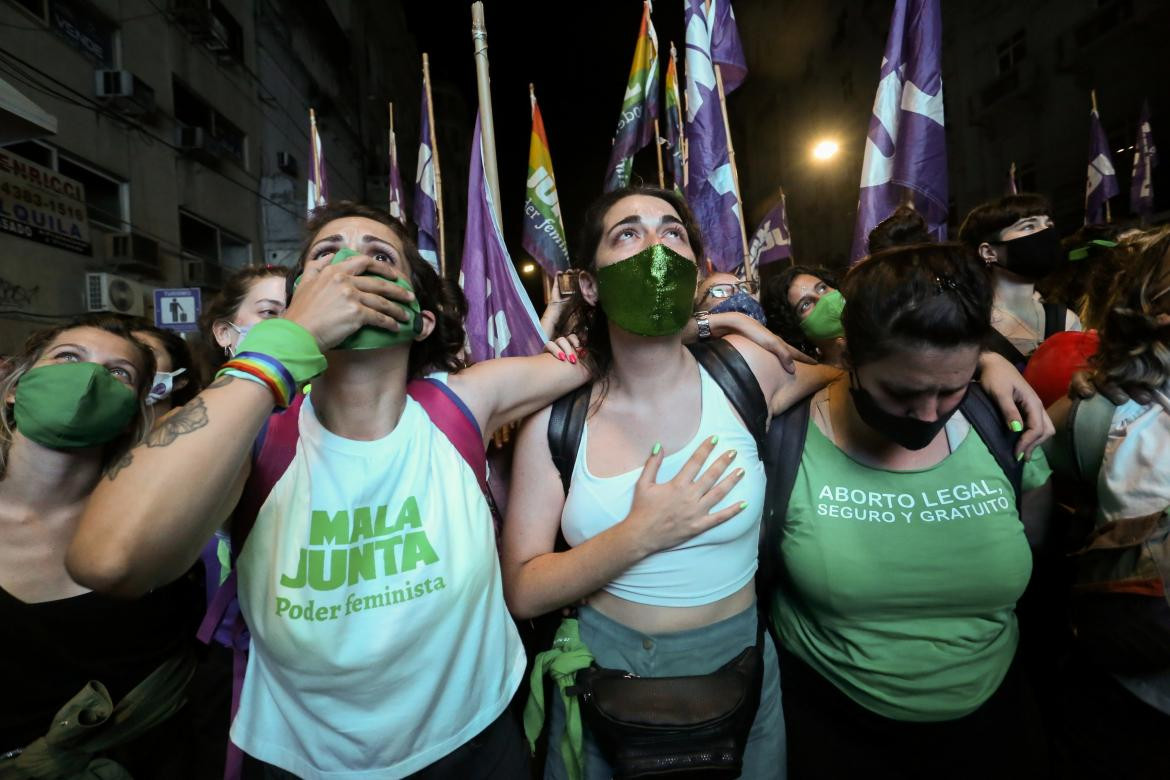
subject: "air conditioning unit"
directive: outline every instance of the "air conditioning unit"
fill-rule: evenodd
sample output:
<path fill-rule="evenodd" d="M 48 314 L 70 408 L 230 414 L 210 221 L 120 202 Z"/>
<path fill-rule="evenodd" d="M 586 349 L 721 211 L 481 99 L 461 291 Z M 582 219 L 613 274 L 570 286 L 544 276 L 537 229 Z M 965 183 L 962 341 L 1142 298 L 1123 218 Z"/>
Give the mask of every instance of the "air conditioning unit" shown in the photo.
<path fill-rule="evenodd" d="M 199 159 L 204 162 L 211 162 L 218 161 L 222 156 L 222 148 L 219 141 L 208 131 L 204 128 L 178 124 L 176 128 L 176 145 L 184 154 Z"/>
<path fill-rule="evenodd" d="M 106 258 L 121 269 L 131 270 L 148 275 L 158 276 L 161 270 L 160 244 L 155 240 L 138 233 L 125 232 L 108 234 L 106 238 Z"/>
<path fill-rule="evenodd" d="M 206 287 L 218 289 L 222 286 L 223 274 L 223 268 L 217 263 L 203 259 L 183 259 L 183 281 L 186 286 Z"/>
<path fill-rule="evenodd" d="M 287 175 L 296 178 L 298 171 L 298 165 L 297 158 L 289 152 L 277 151 L 277 164 L 278 170 Z"/>
<path fill-rule="evenodd" d="M 151 87 L 131 72 L 124 70 L 95 70 L 95 96 L 120 113 L 131 116 L 144 116 L 153 113 L 155 109 L 155 92 Z"/>
<path fill-rule="evenodd" d="M 108 273 L 86 273 L 86 311 L 110 311 L 128 315 L 143 316 L 146 310 L 145 301 L 147 295 L 151 293 L 150 289 L 138 282 Z"/>

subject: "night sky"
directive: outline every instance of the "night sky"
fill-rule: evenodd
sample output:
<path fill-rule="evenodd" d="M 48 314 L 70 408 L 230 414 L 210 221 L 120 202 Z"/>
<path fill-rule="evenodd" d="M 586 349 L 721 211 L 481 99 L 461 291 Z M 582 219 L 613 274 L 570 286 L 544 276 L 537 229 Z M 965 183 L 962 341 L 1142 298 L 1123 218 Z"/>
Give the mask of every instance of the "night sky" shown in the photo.
<path fill-rule="evenodd" d="M 548 138 L 566 232 L 572 250 L 585 208 L 600 193 L 632 59 L 643 6 L 635 0 L 616 2 L 517 2 L 513 0 L 486 0 L 485 6 L 504 229 L 514 259 L 518 259 L 531 126 L 527 84 L 534 83 Z M 478 105 L 471 28 L 470 3 L 457 0 L 412 0 L 405 4 L 407 19 L 420 51 L 429 52 L 433 79 L 446 78 L 463 91 L 471 111 Z M 672 39 L 683 58 L 683 2 L 662 0 L 655 4 L 652 19 L 658 35 L 660 54 L 660 79 L 664 79 Z M 634 174 L 653 184 L 657 182 L 657 166 L 653 147 L 646 147 L 636 157 Z M 466 189 L 465 181 L 449 185 Z"/>

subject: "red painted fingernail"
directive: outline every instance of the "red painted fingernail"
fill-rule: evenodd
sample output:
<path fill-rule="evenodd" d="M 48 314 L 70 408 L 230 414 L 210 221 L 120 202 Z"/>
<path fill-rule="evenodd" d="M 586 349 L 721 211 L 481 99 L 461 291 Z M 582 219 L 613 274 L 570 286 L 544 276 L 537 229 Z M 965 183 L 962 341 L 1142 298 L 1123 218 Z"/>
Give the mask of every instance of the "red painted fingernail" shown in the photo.
<path fill-rule="evenodd" d="M 576 364 L 577 360 L 576 356 L 574 355 L 569 355 L 569 362 L 572 364 Z"/>
<path fill-rule="evenodd" d="M 563 362 L 566 358 L 565 353 L 563 352 L 558 352 L 557 354 L 557 358 Z"/>

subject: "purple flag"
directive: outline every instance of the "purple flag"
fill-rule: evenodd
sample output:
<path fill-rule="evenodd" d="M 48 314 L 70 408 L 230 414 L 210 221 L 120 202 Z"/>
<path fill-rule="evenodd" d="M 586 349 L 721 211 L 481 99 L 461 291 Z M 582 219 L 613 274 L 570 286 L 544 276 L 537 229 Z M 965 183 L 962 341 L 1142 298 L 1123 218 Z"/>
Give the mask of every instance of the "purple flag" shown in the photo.
<path fill-rule="evenodd" d="M 1146 219 L 1154 211 L 1154 202 L 1152 184 L 1152 172 L 1158 162 L 1157 153 L 1152 134 L 1149 116 L 1148 100 L 1143 103 L 1135 148 L 1131 189 L 1131 210 Z"/>
<path fill-rule="evenodd" d="M 948 185 L 941 59 L 942 36 L 939 0 L 896 0 L 866 140 L 857 218 L 851 258 L 855 261 L 867 253 L 869 232 L 909 197 L 916 210 L 926 218 L 931 231 L 939 240 L 945 240 L 948 203 Z"/>
<path fill-rule="evenodd" d="M 734 13 L 729 0 L 713 0 L 707 11 L 707 21 L 711 42 L 711 59 L 720 69 L 725 95 L 731 94 L 744 80 L 747 74 L 746 61 L 740 40 Z"/>
<path fill-rule="evenodd" d="M 428 91 L 424 83 L 420 116 L 420 140 L 413 211 L 413 218 L 418 228 L 418 237 L 417 244 L 421 256 L 438 271 L 440 267 L 439 254 L 438 204 L 436 198 L 436 174 L 434 157 L 431 145 L 430 111 L 428 109 Z"/>
<path fill-rule="evenodd" d="M 744 263 L 740 208 L 737 202 L 725 130 L 711 54 L 711 38 L 703 0 L 687 0 L 685 15 L 686 36 L 687 160 L 688 165 L 686 195 L 699 223 L 706 247 L 707 258 L 718 271 L 733 272 Z"/>
<path fill-rule="evenodd" d="M 766 264 L 791 257 L 791 242 L 786 212 L 786 197 L 781 189 L 779 200 L 762 220 L 750 244 L 749 256 L 754 270 L 750 278 L 758 279 L 758 266 Z"/>
<path fill-rule="evenodd" d="M 405 225 L 406 221 L 405 205 L 400 171 L 398 163 L 396 135 L 393 129 L 393 120 L 391 114 L 391 125 L 388 136 L 389 154 L 389 174 L 388 179 L 389 201 L 389 214 Z"/>
<path fill-rule="evenodd" d="M 540 353 L 545 342 L 538 317 L 522 285 L 507 251 L 501 231 L 495 220 L 491 197 L 484 170 L 481 146 L 481 126 L 478 114 L 473 139 L 468 190 L 468 209 L 460 281 L 468 303 L 466 327 L 473 362 L 508 356 L 526 356 Z"/>
<path fill-rule="evenodd" d="M 1094 102 L 1090 118 L 1090 144 L 1088 158 L 1085 209 L 1085 224 L 1106 222 L 1106 207 L 1108 199 L 1119 194 L 1119 187 L 1109 150 L 1108 141 Z"/>

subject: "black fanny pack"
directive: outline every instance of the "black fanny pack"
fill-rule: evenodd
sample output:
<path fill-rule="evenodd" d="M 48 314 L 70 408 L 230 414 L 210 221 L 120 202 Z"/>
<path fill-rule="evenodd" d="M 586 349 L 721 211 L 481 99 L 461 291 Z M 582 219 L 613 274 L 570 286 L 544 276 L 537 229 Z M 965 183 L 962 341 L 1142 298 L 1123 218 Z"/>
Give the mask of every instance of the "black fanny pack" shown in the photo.
<path fill-rule="evenodd" d="M 763 617 L 758 622 L 756 642 L 710 675 L 645 678 L 623 671 L 594 666 L 577 672 L 575 685 L 566 692 L 580 696 L 582 713 L 596 742 L 610 763 L 618 780 L 655 777 L 686 778 L 732 778 L 740 776 L 746 743 L 760 703 L 764 666 Z"/>

